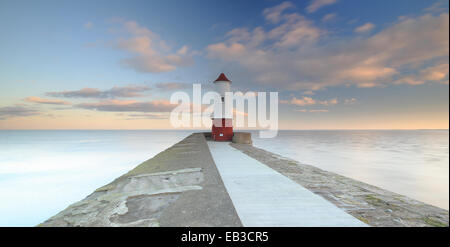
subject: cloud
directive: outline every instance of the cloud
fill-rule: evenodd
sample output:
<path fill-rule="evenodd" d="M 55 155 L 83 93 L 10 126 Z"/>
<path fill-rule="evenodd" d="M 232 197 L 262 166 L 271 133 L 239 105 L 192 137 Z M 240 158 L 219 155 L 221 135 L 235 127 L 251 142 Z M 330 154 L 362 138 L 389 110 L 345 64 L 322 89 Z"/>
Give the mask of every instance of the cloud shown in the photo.
<path fill-rule="evenodd" d="M 333 13 L 329 13 L 331 14 L 326 14 L 322 19 L 323 22 L 326 22 L 332 20 L 336 18 L 337 14 Z"/>
<path fill-rule="evenodd" d="M 282 12 L 287 9 L 293 8 L 295 6 L 290 2 L 288 2 L 286 1 L 274 7 L 264 9 L 263 14 L 266 19 L 267 20 L 273 23 L 277 23 L 280 21 L 280 17 Z"/>
<path fill-rule="evenodd" d="M 276 25 L 258 26 L 253 28 L 243 27 L 235 28 L 226 34 L 223 41 L 211 44 L 206 47 L 207 57 L 239 71 L 241 77 L 245 78 L 249 85 L 244 85 L 249 88 L 255 87 L 271 89 L 313 91 L 329 87 L 340 86 L 375 87 L 398 83 L 403 78 L 405 84 L 408 76 L 418 76 L 417 72 L 429 67 L 434 67 L 442 64 L 441 60 L 448 60 L 449 52 L 449 16 L 447 12 L 437 16 L 428 14 L 421 16 L 403 18 L 376 33 L 365 36 L 343 37 L 337 36 L 316 26 L 314 22 L 296 13 L 287 13 L 280 12 L 279 21 Z M 434 76 L 428 75 L 429 83 L 442 83 L 441 80 L 434 80 L 442 77 L 442 72 L 436 72 Z"/>
<path fill-rule="evenodd" d="M 34 96 L 31 96 L 24 99 L 24 100 L 28 102 L 43 104 L 60 105 L 69 105 L 72 103 L 67 102 L 67 101 L 51 99 L 46 99 Z"/>
<path fill-rule="evenodd" d="M 420 74 L 422 79 L 425 81 L 441 81 L 445 79 L 446 77 L 448 81 L 449 69 L 449 64 L 447 63 L 442 63 L 444 64 L 440 64 L 433 66 L 429 67 L 425 69 L 421 70 Z"/>
<path fill-rule="evenodd" d="M 71 91 L 51 92 L 47 92 L 46 95 L 55 97 L 78 98 L 106 98 L 129 97 L 139 97 L 143 96 L 142 92 L 150 91 L 150 87 L 144 86 L 125 86 L 123 87 L 114 87 L 108 90 L 102 91 L 98 89 L 94 88 L 84 88 L 79 90 Z"/>
<path fill-rule="evenodd" d="M 325 6 L 333 4 L 337 2 L 337 0 L 312 0 L 310 4 L 306 8 L 309 13 L 312 13 Z"/>
<path fill-rule="evenodd" d="M 172 110 L 176 105 L 172 104 L 167 100 L 159 100 L 144 102 L 140 102 L 133 100 L 107 100 L 99 102 L 91 103 L 87 103 L 77 104 L 76 107 L 92 110 L 114 112 L 168 112 Z"/>
<path fill-rule="evenodd" d="M 302 106 L 314 105 L 317 104 L 329 106 L 327 105 L 335 105 L 339 103 L 338 99 L 336 98 L 328 100 L 316 100 L 310 97 L 303 96 L 303 97 L 299 99 L 293 96 L 291 100 L 280 100 L 280 103 L 285 104 L 297 105 Z"/>
<path fill-rule="evenodd" d="M 409 75 L 401 78 L 394 83 L 399 84 L 419 85 L 428 82 L 438 82 L 444 84 L 448 84 L 449 76 L 449 66 L 448 62 L 443 62 L 445 63 L 439 63 L 421 70 L 418 74 L 413 75 Z"/>
<path fill-rule="evenodd" d="M 375 26 L 373 23 L 368 22 L 368 23 L 363 24 L 365 25 L 360 26 L 355 29 L 355 32 L 359 33 L 363 33 L 371 31 Z"/>
<path fill-rule="evenodd" d="M 218 44 L 213 44 L 208 46 L 207 48 L 208 52 L 208 56 L 211 58 L 219 58 L 226 61 L 230 61 L 235 59 L 239 59 L 245 52 L 245 48 L 243 45 L 236 43 L 230 44 L 232 45 L 227 45 L 224 43 L 216 43 Z"/>
<path fill-rule="evenodd" d="M 313 109 L 309 110 L 305 109 L 296 109 L 293 111 L 300 112 L 306 113 L 304 112 L 316 113 L 325 112 L 329 112 L 329 110 L 325 109 Z"/>
<path fill-rule="evenodd" d="M 146 119 L 168 119 L 169 117 L 170 116 L 166 113 L 144 113 L 142 114 L 129 114 L 127 120 L 131 120 Z"/>
<path fill-rule="evenodd" d="M 110 97 L 139 97 L 143 96 L 142 92 L 145 92 L 150 90 L 151 89 L 147 86 L 127 86 L 123 87 L 114 87 L 107 91 L 103 92 L 105 94 L 109 96 Z"/>
<path fill-rule="evenodd" d="M 139 25 L 137 22 L 133 21 L 120 21 L 119 19 L 119 22 L 123 24 L 123 27 L 125 30 L 133 35 L 138 36 L 142 36 L 155 38 L 158 36 L 148 29 L 144 27 Z"/>
<path fill-rule="evenodd" d="M 329 110 L 325 109 L 314 109 L 316 110 L 312 109 L 314 110 L 310 110 L 308 111 L 314 113 L 319 112 L 329 112 Z"/>
<path fill-rule="evenodd" d="M 221 42 L 207 46 L 207 57 L 219 59 L 226 61 L 233 61 L 238 60 L 245 65 L 258 66 L 263 66 L 274 67 L 269 56 L 276 55 L 271 52 L 275 52 L 285 51 L 307 45 L 316 42 L 323 33 L 323 32 L 314 26 L 313 23 L 302 16 L 295 13 L 293 14 L 285 14 L 280 17 L 281 21 L 280 25 L 265 32 L 262 27 L 257 27 L 250 31 L 245 28 L 237 28 L 232 30 L 225 35 L 228 39 L 224 42 Z M 265 41 L 273 42 L 273 50 L 266 50 L 267 47 L 262 47 Z"/>
<path fill-rule="evenodd" d="M 335 99 L 320 101 L 322 100 L 316 100 L 310 97 L 303 96 L 303 97 L 299 99 L 295 97 L 294 97 L 290 100 L 281 100 L 280 103 L 284 104 L 288 104 L 301 106 L 305 106 L 319 104 L 327 106 L 331 105 L 335 105 L 339 103 L 337 98 L 333 98 Z"/>
<path fill-rule="evenodd" d="M 338 99 L 336 98 L 326 101 L 320 101 L 319 104 L 326 105 L 326 106 L 331 105 L 335 105 L 339 103 Z"/>
<path fill-rule="evenodd" d="M 21 117 L 31 116 L 35 115 L 39 115 L 41 113 L 37 110 L 22 106 L 8 106 L 4 107 L 0 107 L 0 120 L 3 120 L 8 118 Z"/>
<path fill-rule="evenodd" d="M 80 90 L 71 91 L 53 92 L 47 92 L 46 95 L 56 97 L 60 97 L 77 98 L 81 98 L 79 97 L 86 98 L 90 98 L 88 97 L 95 98 L 102 97 L 102 94 L 100 90 L 93 88 L 84 88 Z"/>
<path fill-rule="evenodd" d="M 87 29 L 91 29 L 93 27 L 93 23 L 91 22 L 86 22 L 84 25 L 85 28 Z"/>
<path fill-rule="evenodd" d="M 448 1 L 446 0 L 441 0 L 434 3 L 429 7 L 424 10 L 425 12 L 436 13 L 448 12 Z"/>
<path fill-rule="evenodd" d="M 117 48 L 132 54 L 132 56 L 121 60 L 121 64 L 125 67 L 130 68 L 142 73 L 157 73 L 166 72 L 174 70 L 178 67 L 184 67 L 192 65 L 194 62 L 193 57 L 196 53 L 190 50 L 185 44 L 175 52 L 170 52 L 171 48 L 157 34 L 133 21 L 118 21 L 122 26 L 122 30 L 129 36 L 119 38 L 116 45 Z"/>
<path fill-rule="evenodd" d="M 280 37 L 279 41 L 276 42 L 275 46 L 282 48 L 293 48 L 298 47 L 299 44 L 310 44 L 316 42 L 323 32 L 319 28 L 314 27 L 313 22 L 300 15 L 296 14 L 285 15 L 286 22 L 278 27 L 274 29 L 273 28 L 269 34 L 270 38 Z"/>
<path fill-rule="evenodd" d="M 349 98 L 351 99 L 346 99 L 344 100 L 344 104 L 347 104 L 348 105 L 356 103 L 357 100 L 354 98 Z"/>
<path fill-rule="evenodd" d="M 337 73 L 338 77 L 345 79 L 355 80 L 370 81 L 376 80 L 382 78 L 386 78 L 398 72 L 393 68 L 378 66 L 371 65 L 369 66 L 357 66 L 347 69 L 341 71 L 341 72 Z"/>
<path fill-rule="evenodd" d="M 184 89 L 191 87 L 192 87 L 192 84 L 175 82 L 167 82 L 163 83 L 158 83 L 154 86 L 157 86 L 155 87 L 163 91 L 174 91 Z"/>
<path fill-rule="evenodd" d="M 316 104 L 316 101 L 313 99 L 309 97 L 303 97 L 302 99 L 298 99 L 295 97 L 293 97 L 289 103 L 292 104 L 302 106 L 308 105 L 312 105 Z"/>

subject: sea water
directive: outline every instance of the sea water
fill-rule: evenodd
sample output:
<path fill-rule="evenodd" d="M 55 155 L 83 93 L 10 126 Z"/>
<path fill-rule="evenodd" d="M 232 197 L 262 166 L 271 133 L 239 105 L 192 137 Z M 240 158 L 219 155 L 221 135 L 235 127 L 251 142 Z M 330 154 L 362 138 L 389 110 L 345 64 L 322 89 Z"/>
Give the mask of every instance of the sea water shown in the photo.
<path fill-rule="evenodd" d="M 46 220 L 71 204 L 84 198 L 98 188 L 106 184 L 162 151 L 188 136 L 192 131 L 123 130 L 12 130 L 0 130 L 0 226 L 34 226 Z"/>

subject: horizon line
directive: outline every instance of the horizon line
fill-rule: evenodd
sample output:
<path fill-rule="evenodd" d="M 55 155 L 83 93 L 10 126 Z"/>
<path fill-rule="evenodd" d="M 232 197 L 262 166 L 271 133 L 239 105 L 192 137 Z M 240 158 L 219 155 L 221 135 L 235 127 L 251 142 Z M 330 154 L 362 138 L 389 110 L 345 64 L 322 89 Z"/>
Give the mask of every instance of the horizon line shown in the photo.
<path fill-rule="evenodd" d="M 354 129 L 278 129 L 278 131 L 334 131 L 339 130 L 344 131 L 349 130 L 347 131 L 360 130 L 449 130 L 449 128 L 414 128 L 408 129 L 384 128 L 360 129 L 356 128 Z M 151 129 L 106 129 L 108 128 L 102 129 L 75 129 L 77 128 L 69 129 L 49 129 L 43 128 L 41 129 L 0 129 L 0 131 L 7 131 L 12 130 L 16 131 L 21 130 L 27 131 L 32 130 L 62 130 L 60 131 L 67 130 L 118 130 L 116 131 L 125 130 L 150 130 L 173 131 L 211 131 L 211 129 L 157 129 L 159 128 Z M 235 129 L 233 130 L 240 131 L 260 131 L 269 130 L 267 129 Z"/>

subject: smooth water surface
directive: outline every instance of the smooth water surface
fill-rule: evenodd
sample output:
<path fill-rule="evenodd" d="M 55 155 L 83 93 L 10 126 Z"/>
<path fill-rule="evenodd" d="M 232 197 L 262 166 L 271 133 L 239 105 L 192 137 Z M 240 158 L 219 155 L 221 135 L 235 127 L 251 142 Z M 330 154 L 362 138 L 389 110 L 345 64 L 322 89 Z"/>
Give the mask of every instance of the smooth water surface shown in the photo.
<path fill-rule="evenodd" d="M 106 184 L 189 135 L 191 131 L 128 130 L 23 130 L 12 131 L 1 130 L 0 138 L 0 226 L 34 226 L 44 221 L 73 203 L 82 199 L 91 193 L 97 188 Z"/>

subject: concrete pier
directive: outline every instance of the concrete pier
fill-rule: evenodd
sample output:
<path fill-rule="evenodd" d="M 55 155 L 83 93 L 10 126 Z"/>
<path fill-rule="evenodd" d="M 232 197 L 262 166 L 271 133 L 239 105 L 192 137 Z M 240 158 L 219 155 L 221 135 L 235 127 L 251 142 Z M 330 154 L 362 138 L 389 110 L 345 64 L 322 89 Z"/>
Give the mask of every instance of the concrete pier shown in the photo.
<path fill-rule="evenodd" d="M 84 199 L 71 205 L 38 226 L 178 226 L 182 227 L 189 226 L 242 226 L 241 222 L 228 195 L 210 153 L 203 134 L 193 134 L 152 158 L 144 162 L 132 170 L 108 184 L 98 189 Z"/>
<path fill-rule="evenodd" d="M 314 193 L 322 197 L 336 206 L 371 226 L 386 227 L 448 227 L 449 223 L 449 211 L 445 210 L 381 188 L 334 173 L 322 170 L 316 167 L 299 162 L 267 151 L 250 145 L 231 143 L 230 145 L 237 149 L 289 178 L 300 185 Z"/>
<path fill-rule="evenodd" d="M 233 143 L 244 144 L 252 144 L 252 142 L 251 133 L 247 132 L 234 132 L 234 134 L 232 140 Z"/>
<path fill-rule="evenodd" d="M 448 211 L 342 176 L 294 161 L 252 146 L 248 144 L 223 142 L 208 144 L 204 133 L 195 133 L 141 164 L 127 173 L 95 191 L 84 199 L 71 205 L 38 226 L 270 226 L 427 226 L 448 226 Z"/>
<path fill-rule="evenodd" d="M 281 174 L 258 161 L 232 147 L 227 142 L 215 142 L 209 141 L 208 144 L 215 163 L 240 218 L 244 226 L 285 227 L 291 227 L 295 226 L 304 227 L 330 226 L 355 227 L 367 226 L 366 224 L 355 218 L 318 195 L 315 194 Z"/>

